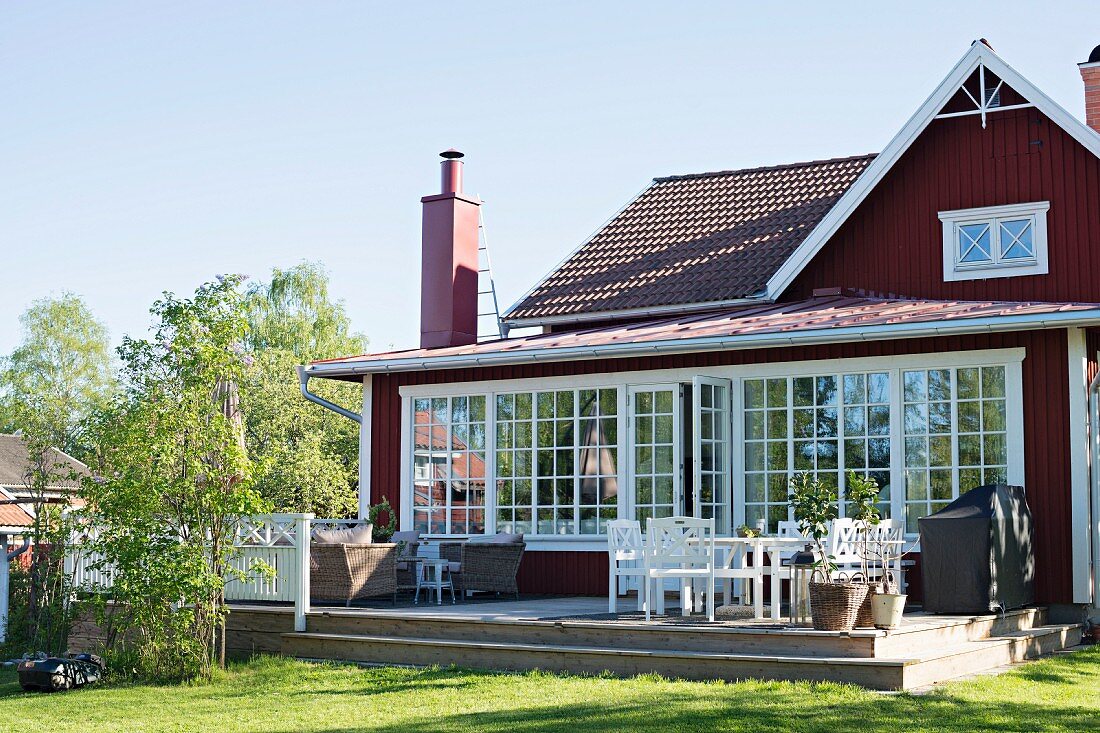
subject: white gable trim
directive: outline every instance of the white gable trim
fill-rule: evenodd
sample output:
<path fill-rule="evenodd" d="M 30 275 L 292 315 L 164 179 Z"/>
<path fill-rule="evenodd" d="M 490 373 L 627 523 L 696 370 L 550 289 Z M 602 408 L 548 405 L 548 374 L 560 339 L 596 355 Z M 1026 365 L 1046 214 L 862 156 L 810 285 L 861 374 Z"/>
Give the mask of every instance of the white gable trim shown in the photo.
<path fill-rule="evenodd" d="M 1095 132 L 1055 102 L 1011 67 L 983 42 L 976 41 L 931 95 L 877 157 L 871 163 L 767 283 L 767 299 L 777 299 L 892 168 L 897 161 L 931 122 L 973 72 L 983 64 L 1096 156 L 1100 159 L 1100 133 Z"/>

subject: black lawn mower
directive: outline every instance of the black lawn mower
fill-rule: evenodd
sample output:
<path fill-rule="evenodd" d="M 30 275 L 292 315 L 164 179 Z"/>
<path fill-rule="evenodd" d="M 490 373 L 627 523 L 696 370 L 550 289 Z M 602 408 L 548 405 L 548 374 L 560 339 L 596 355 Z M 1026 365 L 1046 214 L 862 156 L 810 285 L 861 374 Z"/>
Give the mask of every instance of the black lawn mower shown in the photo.
<path fill-rule="evenodd" d="M 68 690 L 97 682 L 104 675 L 105 667 L 103 660 L 97 655 L 82 653 L 68 656 L 20 660 L 17 665 L 17 672 L 20 685 L 24 691 L 56 692 Z"/>

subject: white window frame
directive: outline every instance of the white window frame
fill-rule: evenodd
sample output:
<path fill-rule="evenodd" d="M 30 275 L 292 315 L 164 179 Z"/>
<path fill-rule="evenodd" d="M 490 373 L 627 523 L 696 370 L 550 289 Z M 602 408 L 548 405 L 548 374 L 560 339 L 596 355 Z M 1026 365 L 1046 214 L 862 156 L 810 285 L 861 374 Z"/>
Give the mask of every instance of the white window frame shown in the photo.
<path fill-rule="evenodd" d="M 1048 274 L 1048 244 L 1046 214 L 1051 204 L 1047 201 L 938 212 L 938 217 L 942 223 L 943 269 L 944 280 L 949 282 L 970 280 Z M 1001 230 L 1000 221 L 1024 219 L 1031 219 L 1034 257 L 1020 260 L 1002 260 Z M 992 261 L 984 263 L 962 263 L 959 245 L 960 227 L 981 224 L 988 225 Z"/>
<path fill-rule="evenodd" d="M 1025 479 L 1022 385 L 1022 363 L 1027 351 L 1023 348 L 997 349 L 769 363 L 532 378 L 401 386 L 399 392 L 402 401 L 400 519 L 402 530 L 412 527 L 412 402 L 414 398 L 462 395 L 486 395 L 488 405 L 495 405 L 495 394 L 570 388 L 619 388 L 618 425 L 619 448 L 618 479 L 619 483 L 618 510 L 620 519 L 634 517 L 627 460 L 633 460 L 629 434 L 627 389 L 632 386 L 690 383 L 697 376 L 731 379 L 731 425 L 732 524 L 736 527 L 745 520 L 743 379 L 752 378 L 811 376 L 830 373 L 890 371 L 891 375 L 891 510 L 894 517 L 904 517 L 903 494 L 904 471 L 903 438 L 901 427 L 902 397 L 901 371 L 913 369 L 1005 365 L 1006 373 L 1009 460 L 1008 483 L 1022 485 Z M 557 551 L 566 550 L 605 551 L 606 537 L 586 535 L 531 535 L 526 538 L 530 550 Z M 495 450 L 487 450 L 486 533 L 496 532 Z M 486 422 L 487 446 L 495 446 L 495 418 Z"/>

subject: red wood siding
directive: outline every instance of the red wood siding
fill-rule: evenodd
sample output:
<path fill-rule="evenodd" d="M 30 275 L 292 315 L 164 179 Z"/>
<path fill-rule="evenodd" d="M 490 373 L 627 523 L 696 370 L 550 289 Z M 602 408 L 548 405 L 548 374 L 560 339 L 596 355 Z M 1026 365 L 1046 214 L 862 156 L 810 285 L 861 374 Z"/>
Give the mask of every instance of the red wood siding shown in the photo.
<path fill-rule="evenodd" d="M 842 287 L 936 299 L 1100 302 L 1100 161 L 1036 109 L 992 113 L 985 131 L 976 116 L 933 121 L 781 297 L 786 301 L 809 297 L 815 288 Z M 943 281 L 941 211 L 1048 200 L 1049 275 L 952 282 Z"/>
<path fill-rule="evenodd" d="M 1070 495 L 1068 424 L 1067 336 L 1065 330 L 1053 330 L 927 339 L 919 339 L 764 350 L 734 351 L 613 360 L 596 360 L 532 365 L 374 375 L 373 382 L 371 487 L 374 503 L 386 496 L 394 507 L 400 507 L 400 386 L 407 385 L 558 376 L 578 374 L 844 358 L 1019 347 L 1028 349 L 1023 366 L 1023 395 L 1025 427 L 1025 475 L 1029 501 L 1036 520 L 1036 555 L 1038 566 L 1038 598 L 1045 602 L 1071 602 L 1069 515 Z M 521 589 L 526 592 L 603 594 L 606 584 L 606 555 L 589 552 L 530 552 L 521 569 Z"/>
<path fill-rule="evenodd" d="M 604 552 L 537 552 L 524 552 L 517 580 L 522 592 L 540 594 L 606 595 L 608 587 L 608 555 Z"/>

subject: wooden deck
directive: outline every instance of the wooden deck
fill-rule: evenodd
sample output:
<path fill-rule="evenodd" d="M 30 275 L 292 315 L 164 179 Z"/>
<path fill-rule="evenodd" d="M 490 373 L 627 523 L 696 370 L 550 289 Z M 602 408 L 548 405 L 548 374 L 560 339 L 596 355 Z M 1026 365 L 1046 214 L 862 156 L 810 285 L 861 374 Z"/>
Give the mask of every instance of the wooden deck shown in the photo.
<path fill-rule="evenodd" d="M 851 632 L 823 632 L 752 620 L 730 620 L 710 625 L 703 619 L 656 618 L 648 623 L 634 614 L 616 618 L 608 616 L 605 599 L 557 597 L 524 600 L 433 605 L 404 608 L 316 608 L 308 615 L 306 632 L 294 633 L 291 607 L 233 604 L 227 634 L 227 644 L 232 653 L 273 652 L 297 657 L 408 665 L 454 664 L 469 667 L 505 670 L 539 669 L 568 672 L 630 675 L 653 672 L 686 679 L 735 679 L 832 680 L 885 690 L 911 689 L 1021 661 L 1079 644 L 1081 631 L 1076 625 L 1048 624 L 1044 608 L 1023 609 L 1002 615 L 936 616 L 920 613 L 908 614 L 899 630 L 856 629 Z"/>

